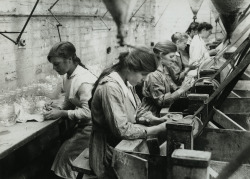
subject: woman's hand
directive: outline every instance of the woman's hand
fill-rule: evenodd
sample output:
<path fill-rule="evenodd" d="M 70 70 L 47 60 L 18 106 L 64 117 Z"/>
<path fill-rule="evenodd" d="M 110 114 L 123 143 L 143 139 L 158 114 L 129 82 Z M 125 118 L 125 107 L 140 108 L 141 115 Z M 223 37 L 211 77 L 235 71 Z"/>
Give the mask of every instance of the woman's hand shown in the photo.
<path fill-rule="evenodd" d="M 168 113 L 167 114 L 161 117 L 161 119 L 165 119 L 167 121 L 171 120 L 172 121 L 177 121 L 183 118 L 183 115 L 182 114 Z"/>
<path fill-rule="evenodd" d="M 189 65 L 189 70 L 194 70 L 198 68 L 200 64 L 197 62 L 195 61 Z"/>
<path fill-rule="evenodd" d="M 139 124 L 149 125 L 152 126 L 160 124 L 168 120 L 169 118 L 164 117 L 160 118 L 156 117 L 151 113 L 153 112 L 148 111 L 147 112 L 142 115 L 142 116 L 137 119 L 139 120 L 137 120 Z"/>
<path fill-rule="evenodd" d="M 188 91 L 193 85 L 192 79 L 188 79 L 184 80 L 184 81 L 181 86 L 180 89 L 184 92 Z"/>
<path fill-rule="evenodd" d="M 44 114 L 44 118 L 47 120 L 53 120 L 57 119 L 61 117 L 64 117 L 66 112 L 67 115 L 67 111 L 65 112 L 64 110 L 54 109 L 54 108 L 49 111 L 46 111 Z"/>
<path fill-rule="evenodd" d="M 164 122 L 158 125 L 149 127 L 146 128 L 147 134 L 148 136 L 153 135 L 157 135 L 162 132 L 166 131 L 166 127 L 167 121 Z"/>
<path fill-rule="evenodd" d="M 61 108 L 57 105 L 52 102 L 50 103 L 46 103 L 44 106 L 44 110 L 49 111 L 53 109 L 57 109 L 60 110 Z"/>

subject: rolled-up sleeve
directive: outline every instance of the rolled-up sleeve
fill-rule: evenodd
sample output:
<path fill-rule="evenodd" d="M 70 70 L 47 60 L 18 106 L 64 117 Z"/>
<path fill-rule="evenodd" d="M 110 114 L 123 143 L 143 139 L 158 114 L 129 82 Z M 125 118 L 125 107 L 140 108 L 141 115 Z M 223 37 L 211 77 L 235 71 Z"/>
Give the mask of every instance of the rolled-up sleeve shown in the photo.
<path fill-rule="evenodd" d="M 91 97 L 92 84 L 91 86 L 91 84 L 83 83 L 78 90 L 77 95 L 79 96 L 80 102 L 80 106 L 73 110 L 68 110 L 68 117 L 71 119 L 83 120 L 87 121 L 91 120 L 91 112 L 89 108 L 88 102 Z"/>
<path fill-rule="evenodd" d="M 115 136 L 119 136 L 123 139 L 131 139 L 146 138 L 147 134 L 146 133 L 146 129 L 141 126 L 132 123 L 128 121 L 127 112 L 126 108 L 124 104 L 125 97 L 123 91 L 120 90 L 118 86 L 113 86 L 105 85 L 102 89 L 102 106 L 103 108 L 106 121 L 110 129 Z"/>
<path fill-rule="evenodd" d="M 72 103 L 71 104 L 69 100 L 65 98 L 62 104 L 58 106 L 60 108 L 64 110 L 74 109 L 75 107 Z"/>
<path fill-rule="evenodd" d="M 156 76 L 152 75 L 150 75 L 149 77 L 148 75 L 148 79 L 145 83 L 144 87 L 149 89 L 145 90 L 150 94 L 145 95 L 148 97 L 152 98 L 153 100 L 158 106 L 163 107 L 170 105 L 175 99 L 179 97 L 179 94 L 176 94 L 179 92 L 171 93 L 170 90 L 170 84 L 167 90 L 167 88 L 164 83 L 162 79 Z"/>

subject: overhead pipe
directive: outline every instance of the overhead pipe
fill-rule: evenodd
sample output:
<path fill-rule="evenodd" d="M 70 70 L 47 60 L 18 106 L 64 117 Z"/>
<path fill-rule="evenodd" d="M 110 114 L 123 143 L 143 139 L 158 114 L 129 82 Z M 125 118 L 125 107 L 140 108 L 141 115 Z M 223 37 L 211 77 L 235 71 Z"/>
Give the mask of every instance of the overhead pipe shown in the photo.
<path fill-rule="evenodd" d="M 28 23 L 32 16 L 36 8 L 38 3 L 39 3 L 39 0 L 37 0 L 31 12 L 28 17 L 28 18 L 25 23 L 20 33 L 18 32 L 5 32 L 7 31 L 3 32 L 0 32 L 0 34 L 11 41 L 16 45 L 18 44 L 22 46 L 26 45 L 20 41 L 22 34 L 25 33 L 25 31 L 24 33 L 26 27 L 28 24 Z M 3 33 L 19 33 L 19 34 L 16 40 L 14 40 Z"/>
<path fill-rule="evenodd" d="M 29 21 L 32 16 L 34 11 L 35 11 L 36 8 L 38 3 L 39 3 L 39 0 L 37 0 L 28 18 L 26 22 L 19 35 L 17 38 L 16 42 L 19 43 L 19 42 L 24 31 Z"/>
<path fill-rule="evenodd" d="M 189 0 L 189 4 L 193 14 L 193 22 L 195 22 L 197 18 L 197 14 L 204 0 Z"/>
<path fill-rule="evenodd" d="M 128 32 L 127 25 L 128 21 L 132 14 L 132 12 L 137 1 L 138 0 L 103 0 L 104 3 L 106 7 L 110 13 L 117 26 L 117 38 L 119 39 L 118 43 L 122 46 L 124 46 L 124 41 L 126 37 Z"/>
<path fill-rule="evenodd" d="M 242 13 L 241 14 L 240 9 L 242 9 L 244 4 L 246 4 L 247 0 L 237 0 L 231 1 L 233 0 L 211 0 L 214 6 L 217 10 L 219 12 L 220 18 L 222 22 L 227 33 L 227 35 L 226 39 L 230 40 L 231 37 L 233 32 L 240 22 L 245 18 L 242 17 L 246 17 L 246 11 Z M 244 13 L 245 13 L 243 16 L 241 15 Z"/>

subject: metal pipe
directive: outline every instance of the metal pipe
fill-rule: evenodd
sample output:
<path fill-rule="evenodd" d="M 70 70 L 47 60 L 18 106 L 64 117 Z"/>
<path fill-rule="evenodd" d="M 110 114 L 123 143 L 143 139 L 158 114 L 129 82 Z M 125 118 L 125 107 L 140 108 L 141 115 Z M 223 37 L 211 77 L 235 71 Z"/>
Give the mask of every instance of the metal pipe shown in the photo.
<path fill-rule="evenodd" d="M 1 33 L 19 33 L 21 32 L 16 32 L 12 31 L 14 32 L 4 31 L 2 32 L 0 32 Z M 22 32 L 25 33 L 27 32 Z"/>
<path fill-rule="evenodd" d="M 59 0 L 57 0 L 48 10 L 50 11 L 55 5 Z"/>
<path fill-rule="evenodd" d="M 78 14 L 54 14 L 58 17 L 80 17 L 78 18 L 83 17 L 88 17 L 86 18 L 93 17 L 103 17 L 98 15 L 94 15 Z M 0 14 L 0 17 L 27 17 L 30 15 L 26 14 Z M 52 15 L 48 14 L 33 14 L 32 18 L 33 17 L 52 17 L 50 16 L 54 17 Z"/>
<path fill-rule="evenodd" d="M 51 14 L 55 20 L 56 20 L 59 25 L 62 25 L 56 17 L 49 8 L 48 10 Z"/>
<path fill-rule="evenodd" d="M 9 37 L 1 33 L 0 34 L 11 41 L 16 45 L 18 45 L 16 44 L 18 43 Z"/>
<path fill-rule="evenodd" d="M 134 12 L 129 20 L 129 23 L 131 21 L 134 16 L 141 8 L 145 3 L 147 0 L 144 0 L 144 1 L 140 6 L 135 12 L 135 14 Z"/>
<path fill-rule="evenodd" d="M 156 26 L 163 15 L 169 5 L 171 1 L 172 0 L 169 0 L 169 2 L 166 6 L 163 12 L 160 16 L 155 25 L 154 26 L 155 28 Z"/>
<path fill-rule="evenodd" d="M 100 16 L 100 19 L 105 26 L 106 26 L 109 31 L 112 29 L 109 27 L 108 26 L 103 20 Z"/>
<path fill-rule="evenodd" d="M 108 12 L 108 10 L 107 10 L 101 18 L 104 18 L 105 16 Z"/>
<path fill-rule="evenodd" d="M 19 43 L 21 37 L 30 19 L 35 9 L 36 8 L 39 1 L 40 0 L 37 0 L 28 18 L 22 30 L 21 31 L 21 32 L 17 38 L 16 42 Z"/>
<path fill-rule="evenodd" d="M 57 28 L 59 36 L 59 39 L 61 43 L 61 36 L 59 27 L 63 25 L 59 24 L 58 23 Z"/>

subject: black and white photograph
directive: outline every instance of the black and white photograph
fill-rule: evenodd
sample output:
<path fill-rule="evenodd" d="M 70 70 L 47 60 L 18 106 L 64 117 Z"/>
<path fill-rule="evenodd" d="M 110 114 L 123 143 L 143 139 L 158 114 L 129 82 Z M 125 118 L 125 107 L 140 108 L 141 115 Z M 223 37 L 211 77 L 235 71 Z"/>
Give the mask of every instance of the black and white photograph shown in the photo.
<path fill-rule="evenodd" d="M 250 179 L 250 66 L 250 0 L 0 0 L 0 179 Z"/>

